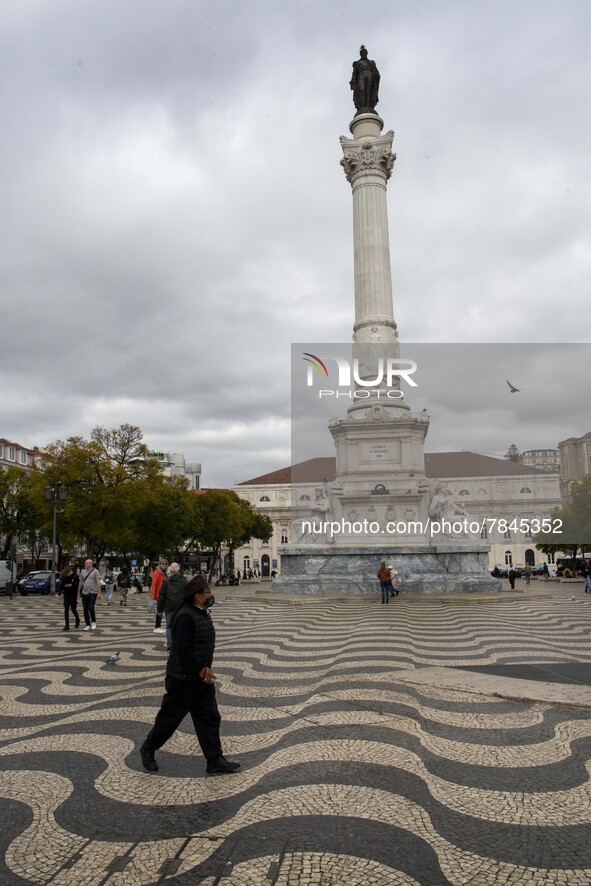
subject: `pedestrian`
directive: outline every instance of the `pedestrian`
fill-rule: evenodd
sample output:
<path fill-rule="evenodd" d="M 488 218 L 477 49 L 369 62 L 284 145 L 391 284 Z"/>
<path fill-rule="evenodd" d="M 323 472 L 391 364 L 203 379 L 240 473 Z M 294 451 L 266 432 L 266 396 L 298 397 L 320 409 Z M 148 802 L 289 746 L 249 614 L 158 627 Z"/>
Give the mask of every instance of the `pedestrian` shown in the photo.
<path fill-rule="evenodd" d="M 585 580 L 585 593 L 591 593 L 591 560 L 589 563 L 583 558 L 581 570 L 581 573 Z"/>
<path fill-rule="evenodd" d="M 120 595 L 120 606 L 126 606 L 128 594 L 131 584 L 129 573 L 127 567 L 123 567 L 117 578 L 117 585 Z"/>
<path fill-rule="evenodd" d="M 381 599 L 382 604 L 389 603 L 389 599 L 391 587 L 390 580 L 390 571 L 386 565 L 385 561 L 381 561 L 380 568 L 377 573 L 377 577 L 380 583 Z"/>
<path fill-rule="evenodd" d="M 532 568 L 530 564 L 529 563 L 525 565 L 524 570 L 526 585 L 529 585 L 530 583 L 532 572 Z"/>
<path fill-rule="evenodd" d="M 141 583 L 137 574 L 134 574 L 133 577 L 132 584 L 135 590 L 134 591 L 135 594 L 139 594 L 143 593 L 143 587 Z"/>
<path fill-rule="evenodd" d="M 187 583 L 187 579 L 180 573 L 180 565 L 174 562 L 169 565 L 166 578 L 162 583 L 157 602 L 157 611 L 160 615 L 164 614 L 166 623 L 166 630 L 167 650 L 170 651 L 172 646 L 172 639 L 171 626 L 173 618 L 183 601 L 183 590 Z"/>
<path fill-rule="evenodd" d="M 106 594 L 107 601 L 107 605 L 111 605 L 112 600 L 114 591 L 115 583 L 114 575 L 110 569 L 105 573 L 104 579 Z"/>
<path fill-rule="evenodd" d="M 61 586 L 63 598 L 65 625 L 63 631 L 69 631 L 69 618 L 70 610 L 75 619 L 75 628 L 78 628 L 80 624 L 80 618 L 77 610 L 77 606 L 79 586 L 79 578 L 74 567 L 70 564 L 66 569 L 63 577 Z"/>
<path fill-rule="evenodd" d="M 168 566 L 168 562 L 165 558 L 161 558 L 157 568 L 153 573 L 150 590 L 149 612 L 156 612 L 156 616 L 155 620 L 154 633 L 166 633 L 165 628 L 161 627 L 162 617 L 162 611 L 158 612 L 157 607 L 157 602 L 162 584 L 166 577 L 166 571 Z"/>
<path fill-rule="evenodd" d="M 387 566 L 390 574 L 390 583 L 391 587 L 390 596 L 398 596 L 399 592 L 397 587 L 398 577 L 398 573 L 392 564 Z"/>
<path fill-rule="evenodd" d="M 159 768 L 154 755 L 172 736 L 188 713 L 190 713 L 198 741 L 207 762 L 207 774 L 221 774 L 232 773 L 240 768 L 240 764 L 227 760 L 223 754 L 220 738 L 220 716 L 216 699 L 214 682 L 216 677 L 211 668 L 215 646 L 215 630 L 208 609 L 214 602 L 207 580 L 204 576 L 198 575 L 186 584 L 183 591 L 183 603 L 172 619 L 172 647 L 166 668 L 165 693 L 153 727 L 141 747 L 140 752 L 143 767 L 150 772 L 156 772 Z"/>
<path fill-rule="evenodd" d="M 80 583 L 85 625 L 84 631 L 96 629 L 95 603 L 100 598 L 101 594 L 100 577 L 99 572 L 94 565 L 92 559 L 88 558 L 85 562 L 80 578 Z"/>
<path fill-rule="evenodd" d="M 511 566 L 509 570 L 508 575 L 511 590 L 515 589 L 515 585 L 516 573 L 513 567 Z"/>
<path fill-rule="evenodd" d="M 544 580 L 546 583 L 549 579 L 549 571 L 547 563 L 544 563 L 542 567 L 542 574 L 544 578 Z"/>

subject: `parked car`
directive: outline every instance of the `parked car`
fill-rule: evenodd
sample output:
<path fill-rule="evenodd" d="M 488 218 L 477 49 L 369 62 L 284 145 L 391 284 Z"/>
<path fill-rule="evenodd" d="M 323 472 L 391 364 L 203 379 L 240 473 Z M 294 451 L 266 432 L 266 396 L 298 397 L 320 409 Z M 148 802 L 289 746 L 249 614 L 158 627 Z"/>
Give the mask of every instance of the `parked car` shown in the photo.
<path fill-rule="evenodd" d="M 34 571 L 29 573 L 17 583 L 17 587 L 20 594 L 24 596 L 35 593 L 46 595 L 51 594 L 51 571 Z M 60 584 L 59 576 L 56 576 L 56 590 L 59 590 Z"/>

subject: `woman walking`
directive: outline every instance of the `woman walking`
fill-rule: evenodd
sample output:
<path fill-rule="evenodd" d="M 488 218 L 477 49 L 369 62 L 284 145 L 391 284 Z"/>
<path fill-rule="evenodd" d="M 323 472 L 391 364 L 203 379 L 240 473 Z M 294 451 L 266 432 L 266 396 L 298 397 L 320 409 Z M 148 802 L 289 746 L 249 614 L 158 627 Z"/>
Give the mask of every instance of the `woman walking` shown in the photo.
<path fill-rule="evenodd" d="M 69 621 L 70 610 L 75 619 L 75 628 L 79 628 L 80 620 L 77 608 L 79 582 L 79 578 L 74 567 L 68 566 L 62 579 L 61 587 L 63 598 L 65 625 L 62 631 L 66 631 L 70 630 Z"/>
<path fill-rule="evenodd" d="M 80 576 L 81 592 L 85 624 L 85 631 L 96 629 L 95 601 L 101 597 L 100 576 L 98 570 L 94 565 L 92 559 L 87 559 Z"/>
<path fill-rule="evenodd" d="M 127 567 L 123 567 L 117 579 L 117 584 L 120 595 L 120 606 L 126 606 L 129 589 L 131 584 L 129 574 Z"/>

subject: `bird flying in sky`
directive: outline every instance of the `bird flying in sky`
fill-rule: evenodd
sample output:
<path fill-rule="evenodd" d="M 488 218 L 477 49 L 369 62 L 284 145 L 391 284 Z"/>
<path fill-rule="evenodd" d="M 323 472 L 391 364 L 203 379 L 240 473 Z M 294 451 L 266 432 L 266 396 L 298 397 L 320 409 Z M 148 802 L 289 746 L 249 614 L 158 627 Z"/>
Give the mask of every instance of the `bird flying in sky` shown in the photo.
<path fill-rule="evenodd" d="M 510 380 L 507 380 L 507 383 L 509 387 L 511 393 L 520 392 L 520 389 L 517 388 L 508 381 Z"/>

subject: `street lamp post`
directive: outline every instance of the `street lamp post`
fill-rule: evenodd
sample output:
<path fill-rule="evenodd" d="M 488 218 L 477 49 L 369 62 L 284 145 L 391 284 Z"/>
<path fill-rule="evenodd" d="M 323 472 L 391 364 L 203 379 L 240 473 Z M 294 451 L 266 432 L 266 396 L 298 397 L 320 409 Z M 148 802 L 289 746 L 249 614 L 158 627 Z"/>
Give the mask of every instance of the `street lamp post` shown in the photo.
<path fill-rule="evenodd" d="M 45 487 L 44 494 L 45 500 L 52 503 L 53 510 L 52 547 L 51 594 L 56 595 L 56 553 L 57 531 L 57 507 L 59 502 L 64 502 L 68 496 L 68 488 L 59 481 L 55 481 L 52 485 L 50 484 Z"/>

